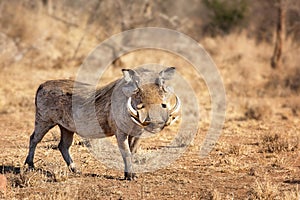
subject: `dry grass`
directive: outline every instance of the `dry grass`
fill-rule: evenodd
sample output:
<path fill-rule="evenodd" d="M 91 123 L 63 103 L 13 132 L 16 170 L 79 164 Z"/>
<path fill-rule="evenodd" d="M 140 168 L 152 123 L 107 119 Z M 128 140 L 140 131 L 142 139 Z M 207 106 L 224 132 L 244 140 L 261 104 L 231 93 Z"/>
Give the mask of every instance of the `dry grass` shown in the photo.
<path fill-rule="evenodd" d="M 293 200 L 298 200 L 300 194 L 298 189 L 298 185 L 290 191 L 286 192 L 287 191 L 284 192 L 280 191 L 280 186 L 269 181 L 270 178 L 265 178 L 265 180 L 255 180 L 255 183 L 253 183 L 248 193 L 249 195 L 249 199 L 262 200 L 276 199 Z"/>
<path fill-rule="evenodd" d="M 254 104 L 252 102 L 252 105 L 248 105 L 246 106 L 245 117 L 249 119 L 261 120 L 262 119 L 268 119 L 271 115 L 272 117 L 272 111 L 270 106 L 265 104 L 261 102 Z"/>
<path fill-rule="evenodd" d="M 270 60 L 273 50 L 273 46 L 268 43 L 264 42 L 257 43 L 255 39 L 248 36 L 246 32 L 240 32 L 242 33 L 231 34 L 223 37 L 211 38 L 204 38 L 202 42 L 204 46 L 212 55 L 219 68 L 223 69 L 226 68 L 226 70 L 222 70 L 222 74 L 227 87 L 227 93 L 230 95 L 246 97 L 276 96 L 289 95 L 297 90 L 299 83 L 297 76 L 299 69 L 299 57 L 296 52 L 300 49 L 300 45 L 288 39 L 285 44 L 285 51 L 283 52 L 284 60 L 284 64 L 283 68 L 276 71 L 272 70 L 270 66 Z"/>
<path fill-rule="evenodd" d="M 295 151 L 298 149 L 299 143 L 299 137 L 290 137 L 286 135 L 284 136 L 281 134 L 274 133 L 270 133 L 262 136 L 260 146 L 261 146 L 261 150 L 262 152 L 271 153 L 277 153 L 284 152 Z"/>
<path fill-rule="evenodd" d="M 279 199 L 280 193 L 278 189 L 278 186 L 268 181 L 260 181 L 256 180 L 249 192 L 249 199 L 257 199 L 262 200 L 275 199 Z"/>

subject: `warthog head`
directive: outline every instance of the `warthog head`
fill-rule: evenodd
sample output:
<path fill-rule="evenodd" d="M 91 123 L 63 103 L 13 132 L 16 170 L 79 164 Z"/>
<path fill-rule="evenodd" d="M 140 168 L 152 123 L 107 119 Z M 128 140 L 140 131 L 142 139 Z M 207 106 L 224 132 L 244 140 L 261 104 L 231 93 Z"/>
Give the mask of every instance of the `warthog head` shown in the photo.
<path fill-rule="evenodd" d="M 180 109 L 181 105 L 180 99 L 175 94 L 170 87 L 168 87 L 165 83 L 166 80 L 171 80 L 175 72 L 175 67 L 170 67 L 164 70 L 163 70 L 158 73 L 153 73 L 153 71 L 143 69 L 141 73 L 139 70 L 123 69 L 124 78 L 127 84 L 123 88 L 123 92 L 128 98 L 127 104 L 127 109 L 131 117 L 132 121 L 147 131 L 152 133 L 156 133 L 160 131 L 165 127 L 176 121 L 179 116 Z"/>

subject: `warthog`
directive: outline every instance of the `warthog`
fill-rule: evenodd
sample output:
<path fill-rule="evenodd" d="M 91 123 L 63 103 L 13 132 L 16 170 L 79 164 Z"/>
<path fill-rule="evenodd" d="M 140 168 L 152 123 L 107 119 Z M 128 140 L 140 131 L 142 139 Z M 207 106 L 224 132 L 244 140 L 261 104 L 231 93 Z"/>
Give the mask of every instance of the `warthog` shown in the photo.
<path fill-rule="evenodd" d="M 142 68 L 134 70 L 128 69 L 122 69 L 123 77 L 105 86 L 91 92 L 90 85 L 69 80 L 51 80 L 41 84 L 37 91 L 35 103 L 36 105 L 35 126 L 34 131 L 30 138 L 29 152 L 25 162 L 30 168 L 34 168 L 33 162 L 35 150 L 37 145 L 51 128 L 58 125 L 61 132 L 61 138 L 58 147 L 66 163 L 71 171 L 76 172 L 77 170 L 69 153 L 69 149 L 73 140 L 73 135 L 75 132 L 83 137 L 95 137 L 100 138 L 115 135 L 124 162 L 125 168 L 124 173 L 125 179 L 130 180 L 134 178 L 134 172 L 132 168 L 132 156 L 136 151 L 140 141 L 140 137 L 145 130 L 151 133 L 156 133 L 175 121 L 179 115 L 181 104 L 179 98 L 175 95 L 170 87 L 166 86 L 165 81 L 172 79 L 175 72 L 175 67 L 170 67 L 158 72 Z M 94 119 L 89 119 L 89 113 L 83 116 L 87 116 L 79 129 L 74 116 L 79 113 L 90 112 L 81 108 L 85 106 L 83 105 L 93 103 L 96 115 L 98 126 L 101 130 L 96 133 L 89 133 L 95 130 L 87 126 Z M 82 105 L 77 108 L 72 107 L 72 98 L 80 99 Z M 73 85 L 78 85 L 76 90 Z"/>

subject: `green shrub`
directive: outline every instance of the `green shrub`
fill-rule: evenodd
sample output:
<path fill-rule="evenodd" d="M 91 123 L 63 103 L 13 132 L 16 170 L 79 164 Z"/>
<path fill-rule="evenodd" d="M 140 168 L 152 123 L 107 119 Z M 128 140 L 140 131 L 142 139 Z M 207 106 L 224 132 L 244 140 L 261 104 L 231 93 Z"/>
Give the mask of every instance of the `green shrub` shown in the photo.
<path fill-rule="evenodd" d="M 219 32 L 225 33 L 229 33 L 233 28 L 240 26 L 245 19 L 248 8 L 248 5 L 246 0 L 229 0 L 231 1 L 225 0 L 203 0 L 203 1 L 205 5 L 211 12 L 211 21 L 209 25 L 210 26 L 210 30 L 214 33 Z"/>

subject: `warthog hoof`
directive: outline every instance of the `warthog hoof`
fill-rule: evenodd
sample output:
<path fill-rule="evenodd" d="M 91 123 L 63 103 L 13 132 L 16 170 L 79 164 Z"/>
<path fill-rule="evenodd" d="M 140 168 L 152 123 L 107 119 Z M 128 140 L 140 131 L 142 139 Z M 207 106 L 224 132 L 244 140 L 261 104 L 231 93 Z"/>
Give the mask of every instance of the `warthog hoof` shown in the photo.
<path fill-rule="evenodd" d="M 33 162 L 29 162 L 26 160 L 24 164 L 25 166 L 27 164 L 28 165 L 28 169 L 29 171 L 33 171 L 35 168 Z"/>
<path fill-rule="evenodd" d="M 124 180 L 129 180 L 130 181 L 136 179 L 137 177 L 135 173 L 125 172 L 124 173 Z"/>
<path fill-rule="evenodd" d="M 76 168 L 75 163 L 71 163 L 68 167 L 70 171 L 76 174 L 81 174 L 81 171 Z"/>

